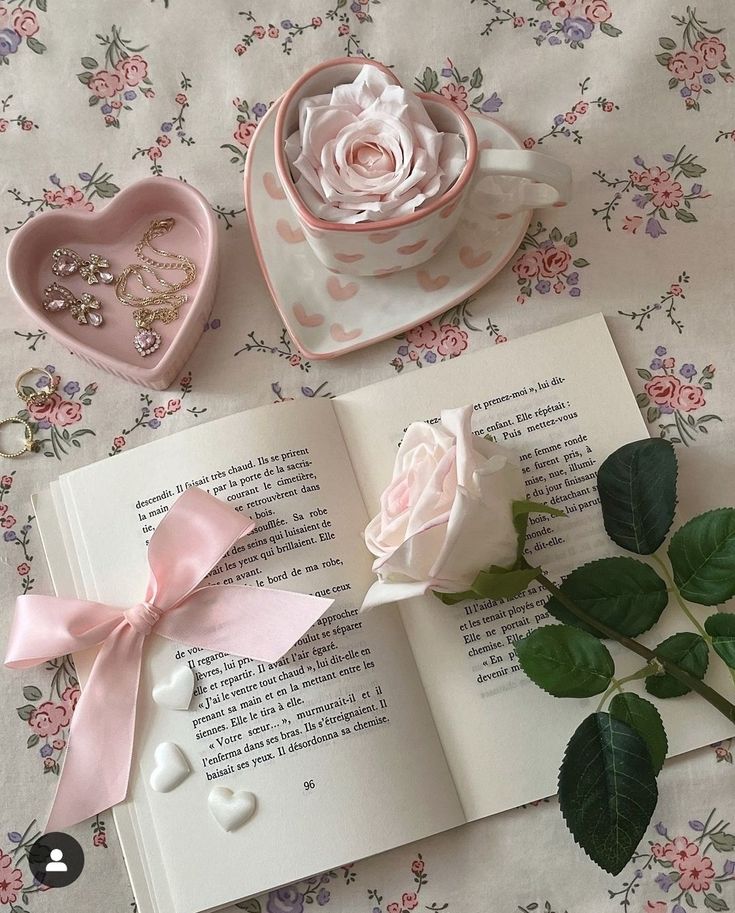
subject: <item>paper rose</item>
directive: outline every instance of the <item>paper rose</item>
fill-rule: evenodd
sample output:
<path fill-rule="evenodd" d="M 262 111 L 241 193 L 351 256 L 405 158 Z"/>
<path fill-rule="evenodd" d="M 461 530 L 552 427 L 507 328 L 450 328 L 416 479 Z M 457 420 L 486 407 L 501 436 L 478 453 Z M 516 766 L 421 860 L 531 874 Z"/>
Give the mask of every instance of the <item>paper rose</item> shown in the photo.
<path fill-rule="evenodd" d="M 328 221 L 350 223 L 381 220 L 410 214 L 434 197 L 445 192 L 459 176 L 467 158 L 464 143 L 459 134 L 438 132 L 419 98 L 402 87 L 389 82 L 386 75 L 371 66 L 364 66 L 352 84 L 338 85 L 328 94 L 302 99 L 299 108 L 299 129 L 286 139 L 285 152 L 295 180 L 295 185 L 305 204 L 316 216 Z"/>
<path fill-rule="evenodd" d="M 396 456 L 392 480 L 381 497 L 380 512 L 366 528 L 365 539 L 369 550 L 377 557 L 372 566 L 378 578 L 365 597 L 362 610 L 422 595 L 431 590 L 442 593 L 460 593 L 469 590 L 478 573 L 491 566 L 510 567 L 516 561 L 517 533 L 513 523 L 512 504 L 525 498 L 521 469 L 511 454 L 496 444 L 473 435 L 470 428 L 472 406 L 443 411 L 440 424 L 414 423 L 408 428 Z"/>

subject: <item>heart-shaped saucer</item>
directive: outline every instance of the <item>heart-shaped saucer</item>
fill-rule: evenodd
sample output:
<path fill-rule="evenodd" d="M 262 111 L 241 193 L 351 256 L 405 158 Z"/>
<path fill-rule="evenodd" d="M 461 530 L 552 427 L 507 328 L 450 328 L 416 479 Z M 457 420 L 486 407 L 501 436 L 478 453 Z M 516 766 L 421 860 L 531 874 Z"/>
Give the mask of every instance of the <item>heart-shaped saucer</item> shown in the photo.
<path fill-rule="evenodd" d="M 187 710 L 190 706 L 195 684 L 195 678 L 193 670 L 187 665 L 183 665 L 176 668 L 166 681 L 161 682 L 152 688 L 152 696 L 155 702 L 161 706 L 174 710 Z"/>
<path fill-rule="evenodd" d="M 172 742 L 162 742 L 156 748 L 154 754 L 155 766 L 150 775 L 149 781 L 151 788 L 158 792 L 165 793 L 171 791 L 180 785 L 188 776 L 190 772 L 190 766 L 179 746 Z"/>
<path fill-rule="evenodd" d="M 233 831 L 244 825 L 255 813 L 257 802 L 254 794 L 243 790 L 235 792 L 225 787 L 213 787 L 208 796 L 208 806 L 212 815 L 219 825 L 227 832 Z"/>
<path fill-rule="evenodd" d="M 403 269 L 399 262 L 375 276 L 337 275 L 322 264 L 308 245 L 277 176 L 274 157 L 274 135 L 280 101 L 275 103 L 261 120 L 249 147 L 245 173 L 245 201 L 253 242 L 266 283 L 287 330 L 303 354 L 311 359 L 328 359 L 400 334 L 442 313 L 470 296 L 500 271 L 519 247 L 531 218 L 531 209 L 518 210 L 525 182 L 513 177 L 498 177 L 492 200 L 485 196 L 470 197 L 451 236 L 432 258 L 413 268 Z M 521 149 L 521 144 L 509 130 L 491 118 L 473 112 L 468 114 L 475 128 L 480 148 Z M 392 232 L 381 234 L 377 228 L 367 243 L 382 243 L 392 240 Z"/>
<path fill-rule="evenodd" d="M 28 316 L 66 348 L 94 365 L 133 383 L 156 389 L 165 389 L 178 377 L 201 335 L 213 303 L 218 267 L 218 241 L 215 218 L 205 197 L 189 184 L 171 178 L 153 177 L 136 182 L 120 192 L 103 208 L 95 212 L 67 209 L 48 210 L 30 219 L 17 233 L 8 248 L 7 267 L 10 284 Z M 157 322 L 152 329 L 161 336 L 161 344 L 143 358 L 133 341 L 137 334 L 131 308 L 122 304 L 115 294 L 115 283 L 93 285 L 92 292 L 101 304 L 102 323 L 98 326 L 79 323 L 66 310 L 48 311 L 43 307 L 43 290 L 54 281 L 67 287 L 77 299 L 91 288 L 77 274 L 60 279 L 51 272 L 53 251 L 67 247 L 86 259 L 93 252 L 108 260 L 115 278 L 126 266 L 139 261 L 134 249 L 154 219 L 174 218 L 173 230 L 152 242 L 161 249 L 189 257 L 196 266 L 197 276 L 184 292 L 188 297 L 177 320 L 167 325 Z M 174 270 L 165 277 L 174 282 L 183 274 Z"/>

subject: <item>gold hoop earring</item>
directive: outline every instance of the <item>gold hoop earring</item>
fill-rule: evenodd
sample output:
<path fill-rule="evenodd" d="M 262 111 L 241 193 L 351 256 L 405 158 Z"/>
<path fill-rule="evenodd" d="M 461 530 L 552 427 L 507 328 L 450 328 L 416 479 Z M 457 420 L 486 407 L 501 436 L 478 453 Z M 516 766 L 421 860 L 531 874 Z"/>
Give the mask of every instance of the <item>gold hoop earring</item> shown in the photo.
<path fill-rule="evenodd" d="M 38 450 L 39 446 L 35 440 L 32 428 L 26 421 L 18 416 L 14 416 L 0 421 L 0 428 L 9 424 L 18 424 L 23 426 L 24 430 L 24 446 L 20 450 L 12 452 L 6 452 L 0 449 L 0 457 L 13 459 L 21 456 L 28 452 L 33 452 Z"/>
<path fill-rule="evenodd" d="M 48 371 L 44 369 L 34 367 L 23 372 L 17 377 L 15 386 L 17 395 L 20 399 L 28 405 L 35 405 L 44 403 L 54 394 L 58 386 L 56 378 Z M 33 374 L 39 374 L 49 379 L 45 387 L 32 389 L 22 386 L 21 381 L 26 377 Z M 14 421 L 14 419 L 8 419 L 5 421 Z"/>

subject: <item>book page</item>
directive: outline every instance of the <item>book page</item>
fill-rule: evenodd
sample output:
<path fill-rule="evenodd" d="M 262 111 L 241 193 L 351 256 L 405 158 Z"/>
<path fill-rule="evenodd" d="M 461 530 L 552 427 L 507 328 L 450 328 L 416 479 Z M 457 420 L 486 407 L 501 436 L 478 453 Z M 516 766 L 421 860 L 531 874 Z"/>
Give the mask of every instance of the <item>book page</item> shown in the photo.
<path fill-rule="evenodd" d="M 390 480 L 396 449 L 409 422 L 437 419 L 442 409 L 474 403 L 473 430 L 508 447 L 520 460 L 528 497 L 566 510 L 567 517 L 530 516 L 526 555 L 529 563 L 542 565 L 549 576 L 558 580 L 575 567 L 595 558 L 622 553 L 605 535 L 596 489 L 596 471 L 600 462 L 619 445 L 649 436 L 602 316 L 596 315 L 470 356 L 338 397 L 336 409 L 369 512 L 375 512 L 380 494 Z M 580 721 L 597 708 L 598 700 L 555 700 L 532 684 L 518 667 L 513 644 L 536 626 L 551 621 L 544 608 L 549 593 L 534 585 L 514 601 L 484 600 L 448 608 L 432 597 L 402 604 L 400 610 L 468 821 L 556 793 L 557 772 L 565 744 Z M 725 719 L 693 694 L 673 701 L 656 702 L 667 728 L 671 755 L 689 750 L 730 734 Z M 655 630 L 639 638 L 651 647 L 688 622 L 671 607 Z M 610 644 L 619 677 L 640 667 L 640 659 Z M 727 692 L 729 679 L 722 663 L 712 662 L 707 680 Z"/>
<path fill-rule="evenodd" d="M 356 613 L 371 577 L 361 535 L 367 519 L 331 402 L 318 400 L 267 407 L 185 431 L 62 477 L 60 484 L 66 518 L 66 533 L 74 543 L 85 596 L 125 607 L 140 600 L 147 577 L 146 544 L 161 517 L 184 488 L 195 483 L 258 520 L 255 530 L 238 542 L 208 578 L 214 583 L 242 583 L 302 591 L 335 598 L 335 602 L 285 658 L 273 666 L 180 645 L 152 636 L 146 642 L 129 808 L 143 856 L 162 861 L 155 868 L 166 875 L 170 903 L 157 884 L 158 909 L 186 913 L 215 907 L 462 823 L 464 817 L 399 616 L 390 610 L 368 618 Z M 215 785 L 254 793 L 258 804 L 255 816 L 237 832 L 225 833 L 208 811 L 207 796 Z M 160 794 L 149 787 L 156 745 L 169 740 L 181 747 L 193 772 L 173 793 Z M 150 700 L 151 688 L 184 662 L 195 670 L 197 683 L 192 708 L 186 712 L 169 711 Z M 209 879 L 198 878 L 200 846 L 208 846 Z"/>

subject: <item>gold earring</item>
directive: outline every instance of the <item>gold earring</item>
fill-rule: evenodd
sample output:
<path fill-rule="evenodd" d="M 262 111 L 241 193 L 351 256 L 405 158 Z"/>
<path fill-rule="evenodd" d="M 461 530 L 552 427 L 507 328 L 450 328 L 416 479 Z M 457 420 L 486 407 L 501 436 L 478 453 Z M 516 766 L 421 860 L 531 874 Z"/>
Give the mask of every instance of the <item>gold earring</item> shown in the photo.
<path fill-rule="evenodd" d="M 47 370 L 38 368 L 32 368 L 22 372 L 17 378 L 15 386 L 18 397 L 28 405 L 35 405 L 44 403 L 54 394 L 58 386 L 56 378 Z M 21 381 L 26 377 L 33 374 L 39 374 L 48 378 L 46 385 L 40 388 L 30 388 L 22 386 Z M 9 419 L 5 421 L 14 421 L 14 419 Z"/>
<path fill-rule="evenodd" d="M 28 452 L 34 452 L 39 449 L 39 445 L 34 439 L 33 431 L 28 422 L 18 416 L 14 416 L 0 421 L 0 428 L 9 424 L 18 424 L 23 426 L 24 430 L 24 445 L 20 450 L 8 453 L 0 449 L 0 457 L 9 458 L 16 458 L 21 456 Z"/>
<path fill-rule="evenodd" d="M 74 251 L 67 248 L 58 248 L 53 251 L 52 258 L 53 262 L 51 269 L 54 274 L 62 278 L 70 276 L 78 272 L 80 276 L 86 280 L 90 286 L 98 283 L 111 284 L 114 280 L 114 276 L 110 269 L 110 264 L 107 259 L 95 253 L 90 253 L 86 260 Z"/>

